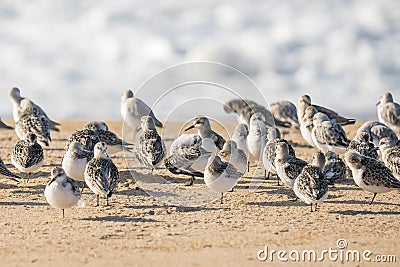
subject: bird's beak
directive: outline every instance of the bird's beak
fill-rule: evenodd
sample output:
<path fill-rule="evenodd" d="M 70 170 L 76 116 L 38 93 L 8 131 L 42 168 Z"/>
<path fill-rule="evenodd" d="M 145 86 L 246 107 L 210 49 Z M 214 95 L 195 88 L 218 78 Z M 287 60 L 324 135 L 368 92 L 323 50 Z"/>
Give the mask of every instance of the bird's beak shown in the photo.
<path fill-rule="evenodd" d="M 380 103 L 380 102 L 379 100 L 376 104 L 377 107 Z"/>
<path fill-rule="evenodd" d="M 7 125 L 2 121 L 0 119 L 0 128 L 9 129 L 13 129 L 13 128 Z"/>
<path fill-rule="evenodd" d="M 187 131 L 194 128 L 195 126 L 196 125 L 193 125 L 189 126 L 189 127 L 184 130 Z"/>
<path fill-rule="evenodd" d="M 141 131 L 142 129 L 140 126 L 137 130 L 137 132 Z"/>

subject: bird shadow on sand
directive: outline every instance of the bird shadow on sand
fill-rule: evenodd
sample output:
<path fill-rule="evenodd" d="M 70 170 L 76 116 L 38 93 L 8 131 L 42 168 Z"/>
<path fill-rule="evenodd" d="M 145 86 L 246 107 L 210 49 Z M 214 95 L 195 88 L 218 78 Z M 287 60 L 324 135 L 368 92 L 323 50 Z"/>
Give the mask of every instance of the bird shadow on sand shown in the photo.
<path fill-rule="evenodd" d="M 49 204 L 42 202 L 35 202 L 28 201 L 24 202 L 0 202 L 0 206 L 45 206 Z"/>
<path fill-rule="evenodd" d="M 361 215 L 399 215 L 400 213 L 400 211 L 379 211 L 361 210 L 343 210 L 341 211 L 330 211 L 327 213 L 346 215 L 350 216 Z M 378 204 L 378 203 L 379 202 L 375 203 Z M 365 202 L 364 203 L 365 205 Z"/>
<path fill-rule="evenodd" d="M 134 217 L 135 218 L 123 216 L 103 216 L 105 217 L 85 218 L 80 219 L 82 220 L 100 222 L 143 222 L 159 222 L 161 221 L 151 219 Z"/>
<path fill-rule="evenodd" d="M 362 200 L 344 200 L 340 201 L 334 200 L 335 201 L 330 200 L 330 196 L 326 201 L 327 203 L 340 204 L 346 204 L 361 205 L 365 205 L 370 207 L 372 206 L 379 205 L 396 206 L 400 206 L 399 204 L 382 202 L 378 201 L 380 200 L 373 201 L 375 202 L 371 205 L 368 205 L 371 199 Z"/>
<path fill-rule="evenodd" d="M 298 206 L 306 206 L 306 204 L 302 202 L 298 201 L 286 200 L 287 201 L 269 202 L 268 201 L 262 202 L 249 202 L 246 204 L 252 206 L 269 207 L 275 207 Z"/>

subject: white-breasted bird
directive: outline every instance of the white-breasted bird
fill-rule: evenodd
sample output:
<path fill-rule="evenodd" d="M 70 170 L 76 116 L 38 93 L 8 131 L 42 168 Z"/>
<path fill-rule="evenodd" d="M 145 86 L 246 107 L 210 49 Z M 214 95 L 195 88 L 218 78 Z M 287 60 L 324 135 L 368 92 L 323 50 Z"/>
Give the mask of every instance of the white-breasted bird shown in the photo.
<path fill-rule="evenodd" d="M 318 112 L 314 115 L 313 119 L 313 123 L 312 136 L 313 142 L 317 148 L 323 152 L 332 151 L 336 153 L 341 154 L 345 153 L 346 149 L 350 142 L 347 138 L 346 134 L 342 127 L 338 124 L 329 118 L 326 114 Z"/>
<path fill-rule="evenodd" d="M 135 97 L 132 90 L 123 90 L 121 97 L 121 112 L 122 118 L 124 122 L 128 127 L 132 129 L 132 135 L 134 140 L 141 125 L 141 118 L 144 116 L 150 116 L 153 118 L 154 122 L 157 127 L 163 127 L 162 122 L 157 119 L 152 110 L 144 101 L 139 98 Z"/>
<path fill-rule="evenodd" d="M 327 182 L 323 173 L 323 169 L 325 164 L 325 157 L 321 152 L 317 152 L 314 156 L 311 164 L 307 164 L 296 179 L 294 183 L 293 190 L 298 198 L 305 202 L 306 204 L 310 204 L 311 212 L 313 211 L 313 204 L 315 204 L 315 208 L 314 211 L 316 211 L 318 203 L 322 203 L 328 196 L 328 186 Z"/>
<path fill-rule="evenodd" d="M 62 161 L 62 167 L 67 175 L 68 176 L 78 181 L 84 181 L 84 174 L 87 163 L 93 158 L 94 152 L 83 149 L 82 144 L 74 140 L 68 147 L 68 149 L 64 155 Z"/>
<path fill-rule="evenodd" d="M 400 132 L 400 106 L 398 103 L 394 102 L 392 94 L 389 91 L 381 96 L 379 101 L 377 102 L 377 106 L 378 118 L 381 123 L 383 123 L 398 133 Z"/>
<path fill-rule="evenodd" d="M 318 112 L 316 108 L 312 106 L 308 106 L 305 110 L 303 116 L 304 117 L 299 118 L 300 122 L 300 131 L 303 138 L 310 146 L 315 147 L 315 145 L 312 138 L 312 130 L 314 125 L 313 123 L 313 119 L 314 115 Z"/>
<path fill-rule="evenodd" d="M 362 125 L 358 128 L 356 136 L 359 136 L 362 132 L 366 132 L 371 136 L 372 140 L 376 148 L 379 144 L 381 139 L 387 137 L 391 139 L 396 143 L 398 141 L 398 137 L 396 135 L 394 131 L 384 124 L 380 122 L 376 121 L 367 121 Z"/>
<path fill-rule="evenodd" d="M 204 116 L 198 116 L 193 120 L 193 124 L 185 129 L 185 131 L 195 128 L 198 130 L 198 134 L 203 140 L 206 139 L 211 139 L 215 144 L 217 148 L 217 149 L 221 150 L 222 149 L 225 142 L 226 142 L 224 138 L 220 135 L 214 131 L 212 129 L 208 118 Z"/>
<path fill-rule="evenodd" d="M 44 193 L 47 202 L 53 207 L 58 209 L 62 209 L 62 218 L 64 218 L 64 209 L 70 208 L 78 203 L 81 198 L 81 192 L 79 188 L 78 183 L 73 179 L 67 176 L 63 169 L 59 167 L 55 167 L 51 172 L 51 178 L 45 188 Z"/>
<path fill-rule="evenodd" d="M 26 98 L 21 96 L 20 89 L 16 87 L 10 88 L 9 95 L 12 101 L 13 107 L 13 117 L 15 122 L 17 122 L 23 114 L 24 110 L 21 106 L 21 101 L 28 98 Z M 60 124 L 50 119 L 47 114 L 46 114 L 42 108 L 32 101 L 31 100 L 32 104 L 33 111 L 45 117 L 48 123 L 50 128 L 55 131 L 59 131 L 60 130 L 56 127 Z"/>
<path fill-rule="evenodd" d="M 352 172 L 352 176 L 355 182 L 358 186 L 366 191 L 374 193 L 372 200 L 369 204 L 372 204 L 375 198 L 378 193 L 385 193 L 394 190 L 400 190 L 400 181 L 396 179 L 388 167 L 378 160 L 368 157 L 362 155 L 357 152 L 351 150 L 345 153 L 344 157 L 346 162 L 348 166 Z"/>
<path fill-rule="evenodd" d="M 265 123 L 265 118 L 263 114 L 259 113 L 254 113 L 251 117 L 250 121 L 249 132 L 247 139 L 247 144 L 249 151 L 249 161 L 262 161 L 262 154 L 265 146 L 267 142 L 267 129 Z"/>

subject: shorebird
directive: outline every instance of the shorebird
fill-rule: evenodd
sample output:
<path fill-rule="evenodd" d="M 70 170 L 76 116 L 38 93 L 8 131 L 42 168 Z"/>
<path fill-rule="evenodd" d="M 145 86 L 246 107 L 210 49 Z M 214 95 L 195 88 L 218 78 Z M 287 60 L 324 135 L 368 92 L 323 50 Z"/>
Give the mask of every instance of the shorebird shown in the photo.
<path fill-rule="evenodd" d="M 311 104 L 311 97 L 307 95 L 304 95 L 300 97 L 297 109 L 297 114 L 300 121 L 303 116 L 306 108 L 311 105 L 317 109 L 317 111 L 325 114 L 332 120 L 341 125 L 343 125 L 354 124 L 356 120 L 354 119 L 348 119 L 339 115 L 338 113 L 330 109 L 320 106 L 313 104 Z"/>
<path fill-rule="evenodd" d="M 213 191 L 221 193 L 221 205 L 223 202 L 223 197 L 225 192 L 231 191 L 238 181 L 243 175 L 243 173 L 239 172 L 231 163 L 222 161 L 220 157 L 215 155 L 217 150 L 215 149 L 209 159 L 208 164 L 204 172 L 204 180 L 207 187 Z"/>
<path fill-rule="evenodd" d="M 130 90 L 123 90 L 121 98 L 121 112 L 122 118 L 124 122 L 128 127 L 132 129 L 133 140 L 135 139 L 137 132 L 141 125 L 141 118 L 144 116 L 150 116 L 153 118 L 154 122 L 157 127 L 163 127 L 163 125 L 155 116 L 153 112 L 149 106 L 143 101 L 139 98 L 135 97 L 133 92 Z"/>
<path fill-rule="evenodd" d="M 209 120 L 206 117 L 202 116 L 198 116 L 194 119 L 194 123 L 190 126 L 185 129 L 185 131 L 187 131 L 194 128 L 198 129 L 198 134 L 203 140 L 208 138 L 215 142 L 216 147 L 220 150 L 222 149 L 225 142 L 226 142 L 224 138 L 214 131 L 211 128 Z"/>
<path fill-rule="evenodd" d="M 275 166 L 276 172 L 278 176 L 287 187 L 293 188 L 295 180 L 302 170 L 307 164 L 307 162 L 289 154 L 289 145 L 284 142 L 279 142 L 276 144 L 276 148 L 275 153 L 276 153 L 275 162 Z"/>
<path fill-rule="evenodd" d="M 12 127 L 7 125 L 3 122 L 1 118 L 0 119 L 0 128 L 3 129 L 9 129 L 10 130 L 14 128 Z"/>
<path fill-rule="evenodd" d="M 314 115 L 318 112 L 316 108 L 312 106 L 310 106 L 306 108 L 302 118 L 298 118 L 300 119 L 300 131 L 304 139 L 310 146 L 315 147 L 315 145 L 312 139 L 312 130 L 314 125 L 313 123 L 313 119 Z"/>
<path fill-rule="evenodd" d="M 28 99 L 23 99 L 20 103 L 20 105 L 22 112 L 20 117 L 15 126 L 15 131 L 17 135 L 21 140 L 29 133 L 34 133 L 37 137 L 39 143 L 44 146 L 48 146 L 51 141 L 49 121 L 45 116 L 40 114 L 33 106 L 34 103 Z"/>
<path fill-rule="evenodd" d="M 16 179 L 22 178 L 17 175 L 13 174 L 12 172 L 8 170 L 4 163 L 2 159 L 0 157 L 0 177 L 3 178 L 7 178 L 17 182 L 20 182 Z"/>
<path fill-rule="evenodd" d="M 344 163 L 335 152 L 331 151 L 327 151 L 325 154 L 325 158 L 326 160 L 325 165 L 323 169 L 323 174 L 327 180 L 328 184 L 333 185 L 338 182 L 346 179 L 346 167 Z"/>
<path fill-rule="evenodd" d="M 68 147 L 67 151 L 64 155 L 62 161 L 62 167 L 65 171 L 66 175 L 78 181 L 84 181 L 84 174 L 87 163 L 93 158 L 93 152 L 83 149 L 82 144 L 74 140 Z"/>
<path fill-rule="evenodd" d="M 398 144 L 394 143 L 392 139 L 386 137 L 386 138 L 381 139 L 379 146 L 379 150 L 381 151 L 382 159 L 386 167 L 388 167 L 392 172 L 394 176 L 398 179 L 400 179 L 400 148 Z"/>
<path fill-rule="evenodd" d="M 294 183 L 293 190 L 298 198 L 302 200 L 307 204 L 310 204 L 311 212 L 313 211 L 313 204 L 315 204 L 315 208 L 314 211 L 316 211 L 318 203 L 322 203 L 328 196 L 328 185 L 324 176 L 323 171 L 322 173 L 325 163 L 325 157 L 321 152 L 317 152 L 314 156 L 311 164 L 307 164 L 296 179 Z"/>
<path fill-rule="evenodd" d="M 247 156 L 243 150 L 239 149 L 238 148 L 236 142 L 232 140 L 229 140 L 224 144 L 223 149 L 219 151 L 218 155 L 223 162 L 228 162 L 234 166 L 238 172 L 243 173 L 245 173 L 247 168 Z"/>
<path fill-rule="evenodd" d="M 151 168 L 152 174 L 155 167 L 161 164 L 166 155 L 166 148 L 164 142 L 161 137 L 157 132 L 155 124 L 153 118 L 150 116 L 143 116 L 141 120 L 141 132 L 138 139 L 138 143 L 136 149 L 136 156 L 139 161 L 145 166 Z"/>
<path fill-rule="evenodd" d="M 131 151 L 128 146 L 132 144 L 130 144 L 118 138 L 116 134 L 108 130 L 108 127 L 106 123 L 99 121 L 93 121 L 86 124 L 85 124 L 83 129 L 86 129 L 94 131 L 99 137 L 100 141 L 105 142 L 107 145 L 107 150 L 109 154 L 114 154 L 118 152 L 123 151 L 131 152 Z"/>
<path fill-rule="evenodd" d="M 275 126 L 275 125 L 283 127 L 291 127 L 290 123 L 282 121 L 274 117 L 272 113 L 267 109 L 263 106 L 258 104 L 254 101 L 242 99 L 234 99 L 227 101 L 224 105 L 224 109 L 226 113 L 235 112 L 238 116 L 238 122 L 243 123 L 249 126 L 251 117 L 254 114 L 259 112 L 264 115 L 266 125 L 269 126 Z"/>
<path fill-rule="evenodd" d="M 379 144 L 381 139 L 387 137 L 391 139 L 396 143 L 398 139 L 394 131 L 384 124 L 380 122 L 376 121 L 368 121 L 358 128 L 356 136 L 357 135 L 358 137 L 361 133 L 362 132 L 366 132 L 370 135 L 375 146 L 376 148 Z"/>
<path fill-rule="evenodd" d="M 299 120 L 297 116 L 297 109 L 295 105 L 292 102 L 288 101 L 278 101 L 270 104 L 270 109 L 275 119 L 283 122 L 288 123 L 292 126 L 290 127 L 298 128 L 300 127 Z"/>
<path fill-rule="evenodd" d="M 86 166 L 84 175 L 85 181 L 88 187 L 93 191 L 97 198 L 97 207 L 99 204 L 99 195 L 106 197 L 106 204 L 108 207 L 108 200 L 112 195 L 116 189 L 119 181 L 119 173 L 117 168 L 114 164 L 112 160 L 109 156 L 107 152 L 107 146 L 105 142 L 100 142 L 95 145 L 94 150 L 94 157 L 90 160 Z"/>
<path fill-rule="evenodd" d="M 20 93 L 20 89 L 16 87 L 12 87 L 9 92 L 9 95 L 12 101 L 13 107 L 13 116 L 15 123 L 17 123 L 22 115 L 23 115 L 24 110 L 21 106 L 21 101 L 28 98 L 26 98 L 22 97 Z M 60 124 L 50 119 L 41 107 L 36 104 L 32 101 L 32 110 L 36 113 L 45 117 L 50 128 L 55 131 L 59 131 L 60 130 L 56 127 Z"/>
<path fill-rule="evenodd" d="M 84 130 L 79 130 L 74 132 L 70 137 L 65 147 L 67 151 L 71 143 L 75 141 L 80 143 L 82 144 L 82 148 L 89 151 L 93 151 L 94 149 L 95 144 L 102 141 L 101 140 L 99 136 L 99 135 L 92 130 L 88 129 L 82 129 Z"/>
<path fill-rule="evenodd" d="M 248 128 L 246 124 L 241 124 L 243 123 L 239 124 L 235 127 L 231 140 L 236 142 L 238 149 L 240 149 L 244 151 L 247 156 L 249 155 L 249 151 L 247 145 Z"/>
<path fill-rule="evenodd" d="M 23 140 L 18 141 L 14 148 L 12 152 L 11 159 L 12 164 L 19 170 L 22 172 L 28 173 L 28 180 L 30 177 L 31 173 L 39 170 L 42 166 L 44 162 L 44 156 L 42 147 L 38 144 L 36 135 L 32 133 L 28 133 Z"/>
<path fill-rule="evenodd" d="M 184 184 L 187 186 L 192 186 L 196 177 L 204 177 L 204 173 L 202 173 L 207 165 L 208 159 L 211 156 L 211 152 L 209 152 L 202 147 L 202 139 L 199 135 L 191 134 L 184 134 L 179 137 L 175 139 L 170 148 L 170 156 L 164 160 L 165 167 L 173 174 L 179 174 L 188 175 L 191 177 L 188 183 Z"/>
<path fill-rule="evenodd" d="M 352 176 L 355 182 L 358 186 L 366 191 L 374 193 L 372 200 L 369 204 L 372 204 L 375 198 L 378 193 L 385 193 L 394 190 L 400 190 L 400 181 L 395 178 L 390 169 L 386 167 L 383 163 L 375 159 L 368 157 L 366 157 L 354 151 L 348 151 L 345 155 L 345 160 L 348 166 L 352 172 Z"/>
<path fill-rule="evenodd" d="M 346 149 L 350 142 L 347 138 L 346 134 L 342 127 L 329 118 L 326 114 L 318 112 L 314 115 L 313 120 L 312 138 L 314 143 L 316 147 L 324 153 L 328 151 L 333 151 L 340 154 L 345 153 Z"/>
<path fill-rule="evenodd" d="M 357 134 L 354 138 L 350 143 L 347 149 L 347 151 L 349 150 L 353 150 L 361 154 L 362 155 L 370 157 L 376 159 L 378 159 L 378 154 L 377 149 L 374 145 L 370 140 L 370 135 L 366 132 L 360 132 L 360 134 Z"/>
<path fill-rule="evenodd" d="M 281 138 L 281 135 L 279 129 L 275 127 L 268 128 L 267 135 L 268 142 L 267 143 L 264 149 L 263 154 L 263 164 L 265 169 L 268 173 L 267 178 L 269 178 L 270 174 L 276 174 L 275 162 L 276 154 L 276 146 L 278 142 L 283 142 L 287 144 L 289 151 L 289 156 L 294 157 L 295 157 L 295 151 L 287 140 Z M 278 181 L 278 186 L 279 184 L 279 176 L 277 179 Z"/>
<path fill-rule="evenodd" d="M 264 116 L 260 113 L 256 113 L 252 115 L 250 122 L 249 133 L 247 139 L 247 145 L 250 153 L 248 158 L 252 161 L 258 161 L 262 160 L 262 154 L 265 146 L 267 142 L 267 129 L 265 124 L 265 120 Z"/>
<path fill-rule="evenodd" d="M 387 92 L 381 96 L 379 102 L 378 100 L 377 106 L 378 118 L 381 123 L 383 123 L 395 131 L 398 132 L 400 131 L 400 105 L 397 103 L 393 101 L 393 97 L 391 93 Z"/>
<path fill-rule="evenodd" d="M 62 209 L 62 218 L 64 218 L 64 209 L 70 208 L 78 203 L 81 197 L 81 193 L 77 183 L 75 180 L 67 176 L 63 169 L 59 167 L 55 167 L 51 172 L 51 178 L 45 188 L 44 193 L 47 202 L 53 207 L 58 209 Z"/>

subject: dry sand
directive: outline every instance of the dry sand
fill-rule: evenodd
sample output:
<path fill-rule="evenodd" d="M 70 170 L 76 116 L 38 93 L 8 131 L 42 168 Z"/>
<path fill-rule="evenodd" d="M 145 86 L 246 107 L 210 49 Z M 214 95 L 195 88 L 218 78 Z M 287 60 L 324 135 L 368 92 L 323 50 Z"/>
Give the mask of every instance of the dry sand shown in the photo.
<path fill-rule="evenodd" d="M 290 251 L 295 250 L 315 249 L 318 253 L 328 248 L 337 249 L 336 241 L 343 237 L 348 243 L 347 249 L 363 251 L 367 249 L 376 254 L 392 254 L 400 256 L 399 220 L 400 216 L 399 195 L 397 191 L 378 195 L 373 205 L 367 205 L 373 195 L 359 189 L 351 179 L 330 189 L 329 197 L 317 212 L 310 212 L 305 203 L 291 201 L 290 191 L 282 186 L 278 186 L 275 178 L 265 181 L 254 191 L 248 190 L 251 178 L 243 178 L 233 192 L 227 194 L 222 206 L 218 200 L 199 207 L 176 207 L 159 201 L 147 195 L 131 177 L 121 152 L 113 159 L 120 171 L 121 181 L 118 192 L 113 196 L 108 207 L 94 207 L 95 201 L 88 189 L 82 194 L 87 207 L 75 207 L 66 211 L 66 219 L 61 219 L 61 211 L 50 207 L 46 202 L 43 193 L 51 168 L 60 164 L 67 138 L 75 130 L 81 128 L 84 122 L 64 122 L 59 133 L 53 133 L 51 148 L 45 150 L 46 164 L 29 183 L 17 183 L 4 179 L 0 180 L 0 266 L 178 266 L 263 266 L 280 264 L 278 260 L 262 262 L 257 259 L 257 252 L 268 245 L 269 249 Z M 306 146 L 298 131 L 292 130 L 284 136 L 293 143 L 299 157 L 309 161 L 316 150 Z M 15 132 L 2 130 L 0 134 L 0 150 L 2 159 L 9 165 L 11 150 L 17 140 Z M 174 176 L 164 169 L 155 171 L 167 180 L 183 188 L 187 178 Z M 182 125 L 169 123 L 162 135 L 168 139 L 168 146 Z M 205 188 L 203 181 L 198 179 L 193 187 L 184 189 L 193 194 Z M 121 122 L 109 122 L 110 128 L 119 134 L 121 127 Z M 353 137 L 357 125 L 346 127 L 349 137 Z M 326 258 L 322 266 L 340 265 Z M 360 262 L 356 265 L 367 266 L 372 264 Z M 228 129 L 232 131 L 233 123 L 228 123 Z M 139 168 L 136 174 L 147 171 Z M 18 173 L 10 164 L 11 171 Z M 314 264 L 306 262 L 302 266 Z M 395 266 L 395 262 L 386 265 Z"/>

